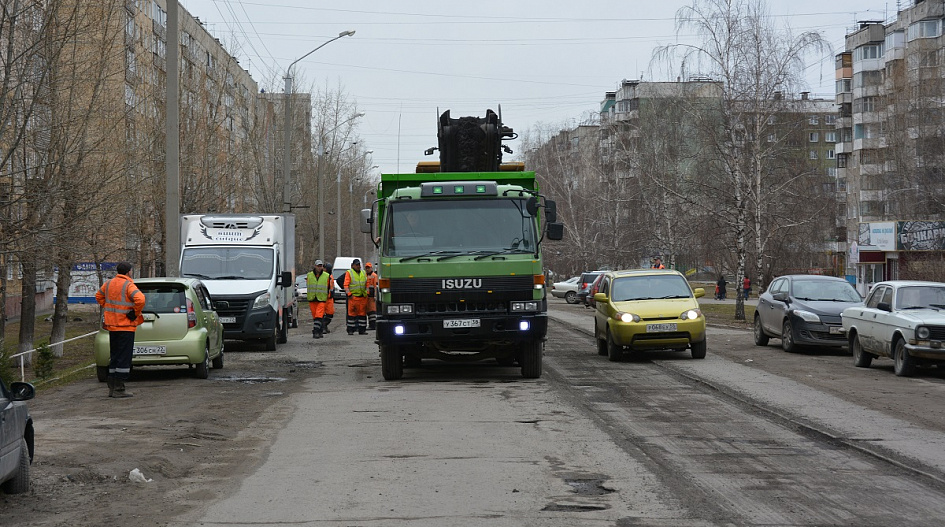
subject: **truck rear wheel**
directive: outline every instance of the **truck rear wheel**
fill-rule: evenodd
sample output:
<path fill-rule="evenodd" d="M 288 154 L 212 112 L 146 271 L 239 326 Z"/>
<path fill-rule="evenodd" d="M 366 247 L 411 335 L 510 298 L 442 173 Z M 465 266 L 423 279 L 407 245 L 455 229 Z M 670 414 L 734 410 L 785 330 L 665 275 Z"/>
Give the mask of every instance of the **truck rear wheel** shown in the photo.
<path fill-rule="evenodd" d="M 403 356 L 399 347 L 391 345 L 385 345 L 381 344 L 380 349 L 382 372 L 383 378 L 388 381 L 401 379 L 403 375 Z"/>
<path fill-rule="evenodd" d="M 521 361 L 521 370 L 523 378 L 540 378 L 542 373 L 543 341 L 537 340 L 526 344 L 522 352 Z"/>

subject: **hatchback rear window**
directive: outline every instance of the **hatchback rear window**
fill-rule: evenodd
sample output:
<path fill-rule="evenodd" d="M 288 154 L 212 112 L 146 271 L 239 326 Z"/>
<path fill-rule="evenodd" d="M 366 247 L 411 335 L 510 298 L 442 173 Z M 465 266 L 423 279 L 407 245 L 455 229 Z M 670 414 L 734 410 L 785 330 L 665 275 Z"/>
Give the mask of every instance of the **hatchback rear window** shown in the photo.
<path fill-rule="evenodd" d="M 186 311 L 186 303 L 185 294 L 183 288 L 164 285 L 159 286 L 145 285 L 139 285 L 139 289 L 145 294 L 145 304 L 144 311 L 158 313 L 170 313 Z"/>

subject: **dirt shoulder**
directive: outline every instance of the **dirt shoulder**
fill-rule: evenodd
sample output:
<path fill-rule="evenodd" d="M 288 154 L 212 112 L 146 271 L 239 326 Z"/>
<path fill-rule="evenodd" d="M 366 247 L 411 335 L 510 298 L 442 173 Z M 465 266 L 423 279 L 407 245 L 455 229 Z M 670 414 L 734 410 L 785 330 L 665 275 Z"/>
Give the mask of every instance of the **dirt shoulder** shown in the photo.
<path fill-rule="evenodd" d="M 137 370 L 127 388 L 136 395 L 127 399 L 108 399 L 106 386 L 95 379 L 90 368 L 88 378 L 43 392 L 29 404 L 36 428 L 36 452 L 31 471 L 31 491 L 22 495 L 0 495 L 0 525 L 85 526 L 116 525 L 168 525 L 175 517 L 224 494 L 267 455 L 268 445 L 292 412 L 288 396 L 303 387 L 305 379 L 317 374 L 318 364 L 299 362 L 279 353 L 242 350 L 228 343 L 223 370 L 212 370 L 210 380 L 195 379 L 187 369 L 155 368 Z M 128 474 L 137 467 L 151 483 L 132 483 Z"/>

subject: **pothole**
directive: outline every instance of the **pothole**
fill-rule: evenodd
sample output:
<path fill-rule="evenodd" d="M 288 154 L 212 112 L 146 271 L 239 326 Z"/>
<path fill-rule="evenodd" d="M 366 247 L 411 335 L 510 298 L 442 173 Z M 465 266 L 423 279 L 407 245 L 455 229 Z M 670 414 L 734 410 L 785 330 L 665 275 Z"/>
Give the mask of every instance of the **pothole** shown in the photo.
<path fill-rule="evenodd" d="M 226 381 L 247 384 L 258 384 L 274 382 L 282 382 L 287 380 L 286 378 L 278 377 L 247 377 L 226 376 L 222 377 L 214 377 L 214 380 Z"/>
<path fill-rule="evenodd" d="M 581 495 L 596 496 L 609 494 L 615 492 L 615 490 L 604 486 L 604 479 L 564 479 L 565 483 L 570 486 L 575 493 Z"/>
<path fill-rule="evenodd" d="M 567 504 L 552 503 L 543 508 L 542 511 L 563 512 L 587 512 L 607 510 L 609 506 L 603 505 L 589 505 Z"/>
<path fill-rule="evenodd" d="M 323 362 L 319 361 L 298 361 L 290 364 L 291 367 L 299 369 L 315 369 L 323 367 Z"/>

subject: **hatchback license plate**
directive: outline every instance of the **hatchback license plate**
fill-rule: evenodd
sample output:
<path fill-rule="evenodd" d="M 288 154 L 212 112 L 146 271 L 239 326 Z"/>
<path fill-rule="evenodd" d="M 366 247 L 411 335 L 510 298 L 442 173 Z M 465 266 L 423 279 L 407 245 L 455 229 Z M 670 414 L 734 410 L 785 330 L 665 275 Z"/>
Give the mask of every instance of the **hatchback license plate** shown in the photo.
<path fill-rule="evenodd" d="M 166 346 L 133 346 L 133 355 L 162 355 L 166 354 Z"/>
<path fill-rule="evenodd" d="M 677 323 L 665 323 L 663 324 L 646 324 L 646 332 L 662 332 L 677 331 Z"/>
<path fill-rule="evenodd" d="M 234 316 L 223 316 L 219 317 L 221 323 L 236 323 L 236 317 Z"/>
<path fill-rule="evenodd" d="M 829 334 L 842 334 L 843 330 L 842 326 L 833 326 L 829 327 Z"/>
<path fill-rule="evenodd" d="M 480 319 L 452 319 L 450 320 L 443 320 L 443 328 L 476 328 L 480 327 Z"/>

